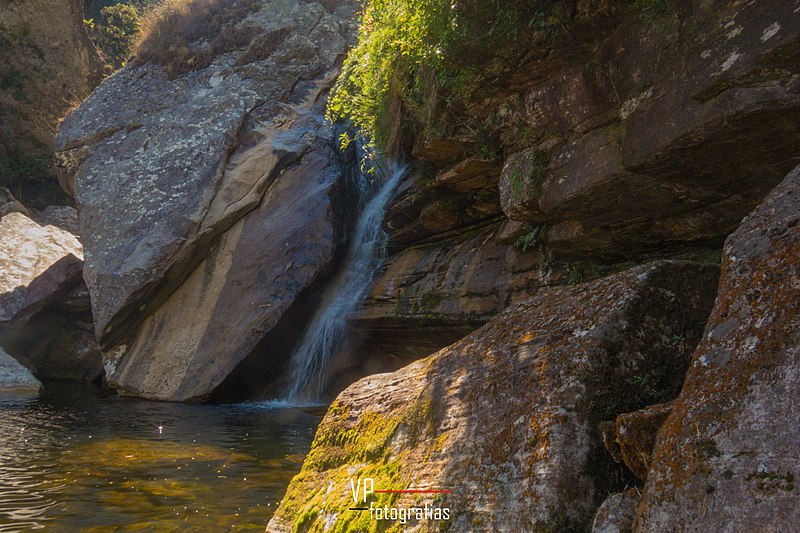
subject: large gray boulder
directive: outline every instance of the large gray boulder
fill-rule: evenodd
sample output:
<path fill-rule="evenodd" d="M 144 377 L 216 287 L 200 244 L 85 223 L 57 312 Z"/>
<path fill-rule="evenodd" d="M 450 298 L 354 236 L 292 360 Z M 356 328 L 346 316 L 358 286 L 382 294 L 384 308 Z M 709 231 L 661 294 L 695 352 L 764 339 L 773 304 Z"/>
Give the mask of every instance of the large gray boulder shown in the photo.
<path fill-rule="evenodd" d="M 202 53 L 209 45 L 215 54 L 198 68 L 140 60 L 111 77 L 64 122 L 56 140 L 57 159 L 64 188 L 73 193 L 80 211 L 80 231 L 86 251 L 85 279 L 91 295 L 97 336 L 103 349 L 109 382 L 128 393 L 168 400 L 203 399 L 213 392 L 272 330 L 300 295 L 310 292 L 331 264 L 338 238 L 333 204 L 345 171 L 334 147 L 335 133 L 321 122 L 322 103 L 338 72 L 339 58 L 355 36 L 355 2 L 304 2 L 288 0 L 264 0 L 221 26 L 219 35 L 208 34 L 190 45 Z M 274 354 L 268 346 L 261 352 L 267 358 Z M 228 44 L 215 48 L 221 35 Z"/>
<path fill-rule="evenodd" d="M 684 387 L 658 437 L 638 517 L 636 531 L 794 531 L 800 523 L 800 493 L 795 482 L 800 474 L 800 275 L 800 167 L 795 168 L 726 241 L 719 294 L 703 339 L 695 352 Z"/>

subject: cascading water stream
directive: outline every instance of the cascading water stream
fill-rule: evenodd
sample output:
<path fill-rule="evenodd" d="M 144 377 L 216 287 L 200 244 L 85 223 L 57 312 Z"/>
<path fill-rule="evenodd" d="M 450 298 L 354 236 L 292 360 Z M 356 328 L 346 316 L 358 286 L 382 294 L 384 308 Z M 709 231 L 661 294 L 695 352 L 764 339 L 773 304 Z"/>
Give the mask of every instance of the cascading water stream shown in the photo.
<path fill-rule="evenodd" d="M 382 226 L 385 208 L 398 182 L 405 172 L 406 167 L 396 167 L 384 173 L 386 177 L 376 193 L 365 205 L 357 222 L 343 267 L 334 282 L 326 292 L 321 305 L 309 324 L 303 337 L 290 359 L 291 371 L 287 399 L 290 403 L 320 402 L 325 385 L 325 379 L 329 361 L 343 344 L 347 320 L 360 302 L 373 275 L 385 255 L 387 238 Z M 359 193 L 363 195 L 369 187 L 367 178 L 362 173 L 359 177 Z"/>

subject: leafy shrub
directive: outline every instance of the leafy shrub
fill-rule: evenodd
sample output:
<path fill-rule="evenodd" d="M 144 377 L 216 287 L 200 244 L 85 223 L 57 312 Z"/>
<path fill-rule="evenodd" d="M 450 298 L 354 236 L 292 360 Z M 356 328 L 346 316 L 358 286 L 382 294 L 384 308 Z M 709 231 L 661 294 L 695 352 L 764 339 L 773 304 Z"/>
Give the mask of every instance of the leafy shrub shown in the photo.
<path fill-rule="evenodd" d="M 465 116 L 467 108 L 498 82 L 537 40 L 543 38 L 558 22 L 547 13 L 552 2 L 544 0 L 453 0 L 445 3 L 440 0 L 366 0 L 362 16 L 358 43 L 349 53 L 329 102 L 328 115 L 331 120 L 349 119 L 371 140 L 389 152 L 397 152 L 404 136 L 431 129 L 443 122 L 441 114 L 456 117 Z"/>
<path fill-rule="evenodd" d="M 210 65 L 214 58 L 221 54 L 246 47 L 258 33 L 255 28 L 241 27 L 237 24 L 258 8 L 259 0 L 165 0 L 148 12 L 141 22 L 141 33 L 135 52 L 134 65 L 153 63 L 165 66 L 168 74 L 173 77 Z"/>
<path fill-rule="evenodd" d="M 115 69 L 121 68 L 129 57 L 140 28 L 141 13 L 137 8 L 128 4 L 121 3 L 101 8 L 97 21 L 90 19 L 83 21 L 86 27 L 90 37 L 96 46 L 103 54 Z"/>

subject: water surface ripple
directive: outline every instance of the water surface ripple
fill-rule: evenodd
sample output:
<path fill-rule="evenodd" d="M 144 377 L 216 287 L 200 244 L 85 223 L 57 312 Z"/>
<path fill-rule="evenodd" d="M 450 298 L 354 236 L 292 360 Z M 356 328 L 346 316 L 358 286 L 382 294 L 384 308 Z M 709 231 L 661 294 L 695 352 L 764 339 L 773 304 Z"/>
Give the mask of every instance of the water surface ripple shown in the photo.
<path fill-rule="evenodd" d="M 50 531 L 127 531 L 151 529 L 162 531 L 204 531 L 234 528 L 238 531 L 263 531 L 292 476 L 298 472 L 325 408 L 278 408 L 257 404 L 213 406 L 179 404 L 100 396 L 93 390 L 53 384 L 38 397 L 0 396 L 0 532 L 46 529 Z"/>

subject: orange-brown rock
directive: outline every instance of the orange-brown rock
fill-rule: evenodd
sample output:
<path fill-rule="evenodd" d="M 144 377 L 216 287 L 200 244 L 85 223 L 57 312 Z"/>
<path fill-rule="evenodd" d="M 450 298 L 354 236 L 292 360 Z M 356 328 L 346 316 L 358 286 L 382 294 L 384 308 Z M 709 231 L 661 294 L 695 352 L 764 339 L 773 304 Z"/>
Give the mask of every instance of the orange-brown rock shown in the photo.
<path fill-rule="evenodd" d="M 499 243 L 496 237 L 498 229 L 495 225 L 466 234 L 462 238 L 406 249 L 389 258 L 374 278 L 366 297 L 351 320 L 356 332 L 370 339 L 364 353 L 398 358 L 417 357 L 427 355 L 459 339 L 500 312 L 512 303 L 529 297 L 542 287 L 559 282 L 560 273 L 540 268 L 545 259 L 537 250 L 527 252 Z"/>
<path fill-rule="evenodd" d="M 615 440 L 619 447 L 619 452 L 622 460 L 635 476 L 642 481 L 646 481 L 651 461 L 651 457 L 657 433 L 671 411 L 672 403 L 661 403 L 634 412 L 621 414 L 616 418 Z"/>
<path fill-rule="evenodd" d="M 578 2 L 567 43 L 556 40 L 536 49 L 496 87 L 497 93 L 471 108 L 469 119 L 483 119 L 500 139 L 502 170 L 497 187 L 461 190 L 455 185 L 461 172 L 486 155 L 476 146 L 491 141 L 455 128 L 450 137 L 420 138 L 413 153 L 421 160 L 418 172 L 403 183 L 387 212 L 386 225 L 391 237 L 388 257 L 359 313 L 396 346 L 420 345 L 421 330 L 443 341 L 435 330 L 461 310 L 486 318 L 541 286 L 569 280 L 554 271 L 574 269 L 574 262 L 618 263 L 695 254 L 699 257 L 717 253 L 725 238 L 794 165 L 800 148 L 797 126 L 800 121 L 800 27 L 798 2 L 767 1 L 755 4 L 717 0 L 707 2 L 660 3 L 654 11 L 640 3 Z M 494 228 L 498 242 L 485 244 L 477 235 Z M 475 290 L 476 271 L 483 280 Z M 531 244 L 519 239 L 531 235 Z"/>
<path fill-rule="evenodd" d="M 463 340 L 391 374 L 374 375 L 358 381 L 338 396 L 321 424 L 301 473 L 294 478 L 269 527 L 268 531 L 356 531 L 376 529 L 368 514 L 348 510 L 354 505 L 349 479 L 373 477 L 376 489 L 441 488 L 453 491 L 430 499 L 423 495 L 375 495 L 374 504 L 407 507 L 430 503 L 451 509 L 451 521 L 416 520 L 403 526 L 411 531 L 468 530 L 519 531 L 587 529 L 609 487 L 602 443 L 594 430 L 598 421 L 642 405 L 656 383 L 665 395 L 678 392 L 674 379 L 688 363 L 688 348 L 672 341 L 677 334 L 696 340 L 713 299 L 717 275 L 716 266 L 685 262 L 659 262 L 640 266 L 590 283 L 569 287 L 543 289 L 534 297 L 514 305 Z"/>
<path fill-rule="evenodd" d="M 794 531 L 800 521 L 800 496 L 796 484 L 800 451 L 800 388 L 798 384 L 800 353 L 800 224 L 800 167 L 795 168 L 726 241 L 719 294 L 703 338 L 693 356 L 684 387 L 658 437 L 637 521 L 637 532 L 718 530 L 721 523 L 730 531 Z"/>
<path fill-rule="evenodd" d="M 581 2 L 571 26 L 569 45 L 556 42 L 532 51 L 529 58 L 515 67 L 511 79 L 496 86 L 496 94 L 470 109 L 469 120 L 482 119 L 501 138 L 504 164 L 499 186 L 501 208 L 510 219 L 540 225 L 580 224 L 586 231 L 558 231 L 549 248 L 562 252 L 602 258 L 629 257 L 695 244 L 720 243 L 793 166 L 800 144 L 795 130 L 800 117 L 800 25 L 797 2 L 738 3 L 715 1 L 662 5 L 656 9 L 638 3 L 611 9 L 607 2 Z M 473 159 L 478 147 L 465 147 L 462 140 L 469 132 L 456 129 L 450 138 L 422 139 L 413 154 L 426 161 L 447 159 L 452 169 Z M 416 244 L 404 234 L 398 245 Z M 450 176 L 447 168 L 439 176 Z"/>
<path fill-rule="evenodd" d="M 495 187 L 499 181 L 500 173 L 500 169 L 496 162 L 475 158 L 468 158 L 444 170 L 437 175 L 435 180 L 436 185 L 449 187 L 458 191 L 465 192 L 488 187 Z"/>

